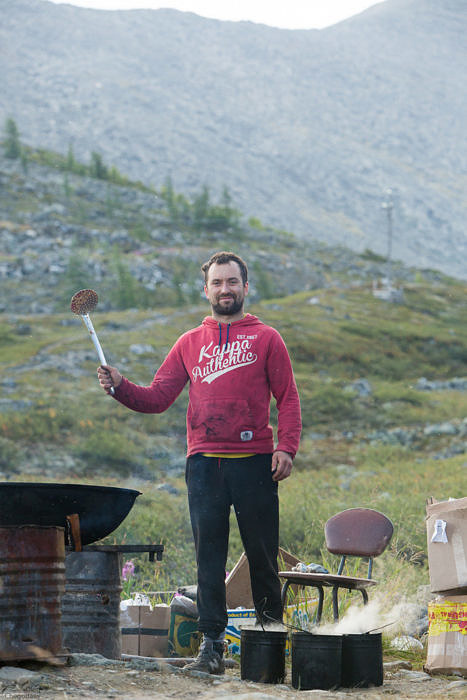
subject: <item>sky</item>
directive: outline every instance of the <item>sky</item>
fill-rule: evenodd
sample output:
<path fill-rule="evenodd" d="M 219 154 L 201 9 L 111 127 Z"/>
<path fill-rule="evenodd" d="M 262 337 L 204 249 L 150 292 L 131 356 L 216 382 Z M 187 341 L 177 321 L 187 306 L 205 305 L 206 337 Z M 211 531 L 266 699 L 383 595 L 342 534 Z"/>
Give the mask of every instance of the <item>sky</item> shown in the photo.
<path fill-rule="evenodd" d="M 377 0 L 166 0 L 162 2 L 155 0 L 67 0 L 66 4 L 96 9 L 113 10 L 117 9 L 170 8 L 192 12 L 205 17 L 235 21 L 247 20 L 276 27 L 291 29 L 319 29 L 336 23 L 361 12 L 371 6 L 377 4 Z M 54 2 L 63 4 L 65 0 L 50 0 Z"/>

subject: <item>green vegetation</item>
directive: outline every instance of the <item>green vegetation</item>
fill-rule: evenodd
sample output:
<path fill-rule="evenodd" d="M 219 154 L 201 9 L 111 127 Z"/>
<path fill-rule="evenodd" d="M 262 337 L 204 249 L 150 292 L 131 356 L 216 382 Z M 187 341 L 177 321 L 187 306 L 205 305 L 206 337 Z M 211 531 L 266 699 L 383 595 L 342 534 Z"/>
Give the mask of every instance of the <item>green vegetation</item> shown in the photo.
<path fill-rule="evenodd" d="M 115 185 L 134 188 L 159 196 L 166 204 L 166 213 L 172 226 L 182 226 L 196 232 L 240 232 L 241 212 L 232 206 L 232 199 L 228 188 L 224 185 L 219 203 L 212 203 L 209 188 L 205 185 L 191 199 L 182 194 L 175 192 L 170 175 L 166 180 L 160 191 L 145 185 L 139 181 L 133 181 L 121 174 L 115 166 L 110 167 L 105 164 L 102 154 L 96 151 L 91 152 L 89 166 L 76 160 L 72 146 L 70 144 L 67 154 L 63 155 L 45 148 L 32 148 L 21 143 L 16 123 L 11 117 L 5 121 L 5 133 L 3 144 L 5 156 L 12 159 L 23 158 L 24 162 L 23 168 L 26 169 L 28 161 L 72 174 L 89 177 L 109 182 Z M 64 192 L 66 197 L 70 197 L 71 191 L 67 177 L 64 182 Z"/>
<path fill-rule="evenodd" d="M 104 162 L 102 155 L 94 151 L 91 154 L 89 166 L 81 163 L 75 159 L 72 147 L 70 146 L 66 157 L 49 149 L 39 148 L 35 149 L 28 146 L 23 146 L 24 150 L 27 155 L 28 161 L 76 175 L 92 177 L 96 179 L 108 181 L 114 184 L 129 187 L 136 187 L 146 191 L 148 189 L 141 183 L 137 182 L 133 182 L 128 178 L 120 173 L 115 166 L 108 167 Z"/>
<path fill-rule="evenodd" d="M 413 290 L 417 304 L 386 306 L 367 291 L 320 290 L 334 310 L 332 320 L 321 308 L 306 304 L 306 294 L 280 299 L 280 310 L 265 303 L 249 309 L 279 329 L 289 346 L 302 399 L 304 423 L 302 447 L 296 461 L 294 476 L 281 485 L 281 545 L 306 561 L 323 560 L 323 524 L 336 511 L 357 505 L 379 508 L 394 521 L 396 532 L 390 549 L 376 563 L 376 577 L 383 580 L 396 569 L 409 593 L 426 581 L 424 506 L 427 496 L 443 498 L 464 496 L 460 475 L 465 466 L 464 453 L 439 461 L 432 458 L 448 444 L 448 437 L 423 435 L 423 426 L 465 416 L 465 396 L 459 392 L 425 392 L 416 389 L 417 378 L 456 377 L 462 370 L 460 350 L 466 346 L 465 310 L 456 284 L 438 288 L 439 306 L 427 318 L 421 305 L 422 289 Z M 147 590 L 154 590 L 156 573 L 170 587 L 194 581 L 194 562 L 183 477 L 186 392 L 165 415 L 147 416 L 130 412 L 101 393 L 94 376 L 96 360 L 80 364 L 85 374 L 78 378 L 53 368 L 41 373 L 34 372 L 34 360 L 39 350 L 61 355 L 72 349 L 79 352 L 91 348 L 84 329 L 60 325 L 63 315 L 41 316 L 40 325 L 33 316 L 22 319 L 32 327 L 30 336 L 16 336 L 14 326 L 4 318 L 0 358 L 6 375 L 19 363 L 32 365 L 28 373 L 15 375 L 16 386 L 11 398 L 29 397 L 33 404 L 25 411 L 0 413 L 0 458 L 5 474 L 14 478 L 20 468 L 19 451 L 40 448 L 46 453 L 68 452 L 75 461 L 74 476 L 62 470 L 58 479 L 69 481 L 69 477 L 116 485 L 131 485 L 132 479 L 144 477 L 143 495 L 121 527 L 109 537 L 111 541 L 162 541 L 167 545 L 164 561 L 157 571 L 143 560 L 137 562 L 136 579 Z M 206 311 L 204 305 L 187 310 L 162 309 L 162 325 L 152 311 L 96 313 L 95 324 L 114 364 L 125 364 L 125 373 L 136 381 L 148 384 L 157 365 L 181 330 L 194 326 Z M 385 444 L 371 439 L 372 430 L 398 428 L 418 430 L 419 438 L 410 444 Z M 148 360 L 128 359 L 128 349 L 132 342 L 149 343 L 155 348 Z M 346 388 L 357 376 L 365 376 L 373 389 L 370 395 L 362 397 Z M 229 565 L 233 565 L 243 549 L 233 521 Z M 154 489 L 153 484 L 166 479 L 181 492 L 178 496 Z M 338 319 L 349 312 L 356 325 L 369 331 L 355 333 L 353 325 Z M 440 361 L 428 342 L 435 337 Z M 454 338 L 446 331 L 456 326 Z"/>
<path fill-rule="evenodd" d="M 16 122 L 11 118 L 7 118 L 5 124 L 5 137 L 3 145 L 4 149 L 4 153 L 7 158 L 13 159 L 17 159 L 21 157 L 22 149 L 19 135 L 19 131 Z"/>
<path fill-rule="evenodd" d="M 182 194 L 175 193 L 170 175 L 161 189 L 160 196 L 165 201 L 169 218 L 172 225 L 181 226 L 200 232 L 239 231 L 240 212 L 232 207 L 230 194 L 228 188 L 224 186 L 220 204 L 211 204 L 211 196 L 208 186 L 203 186 L 201 190 L 191 201 Z"/>
<path fill-rule="evenodd" d="M 17 172 L 5 208 L 10 218 L 2 215 L 11 237 L 20 236 L 43 206 L 56 205 L 52 223 L 60 231 L 52 241 L 69 252 L 61 276 L 44 275 L 43 285 L 50 285 L 50 313 L 0 313 L 0 372 L 3 391 L 0 409 L 0 467 L 5 479 L 95 483 L 139 488 L 143 493 L 122 525 L 108 538 L 109 542 L 163 542 L 166 548 L 162 563 L 156 567 L 136 556 L 135 586 L 148 591 L 194 583 L 195 567 L 184 480 L 186 389 L 166 414 L 152 416 L 130 412 L 100 391 L 95 374 L 98 361 L 85 328 L 68 310 L 70 296 L 80 288 L 94 287 L 103 303 L 92 317 L 108 360 L 134 381 L 146 385 L 180 333 L 198 324 L 209 308 L 203 300 L 199 265 L 214 248 L 234 248 L 249 261 L 252 287 L 248 310 L 279 330 L 290 350 L 303 407 L 303 437 L 293 476 L 281 484 L 281 545 L 305 561 L 334 561 L 324 549 L 323 526 L 328 517 L 345 508 L 368 505 L 386 513 L 396 525 L 391 547 L 375 562 L 375 575 L 389 604 L 403 591 L 411 595 L 428 582 L 424 514 L 426 497 L 444 498 L 464 496 L 462 475 L 465 471 L 466 393 L 450 390 L 422 391 L 417 382 L 422 376 L 430 380 L 465 376 L 467 337 L 465 284 L 438 274 L 405 275 L 403 304 L 390 304 L 375 298 L 364 273 L 355 285 L 355 270 L 378 258 L 367 251 L 363 257 L 354 256 L 352 272 L 342 264 L 342 251 L 296 241 L 291 234 L 274 231 L 255 219 L 244 225 L 225 188 L 217 205 L 206 187 L 192 197 L 176 193 L 169 177 L 160 192 L 128 181 L 95 153 L 90 166 L 77 163 L 71 146 L 66 158 L 42 149 L 24 148 L 29 162 L 53 168 L 59 175 L 57 188 L 33 193 L 26 187 L 17 192 L 26 177 Z M 38 284 L 27 277 L 1 280 L 17 297 L 42 292 Z M 233 518 L 228 569 L 237 561 L 243 547 Z M 424 430 L 426 426 L 449 421 L 455 434 Z M 92 197 L 86 198 L 80 178 L 92 176 Z M 364 378 L 370 391 L 360 393 L 355 381 Z M 144 208 L 136 197 L 148 194 Z M 13 253 L 1 257 L 8 263 L 15 258 Z M 152 273 L 136 275 L 135 269 Z M 317 277 L 310 283 L 310 269 Z"/>

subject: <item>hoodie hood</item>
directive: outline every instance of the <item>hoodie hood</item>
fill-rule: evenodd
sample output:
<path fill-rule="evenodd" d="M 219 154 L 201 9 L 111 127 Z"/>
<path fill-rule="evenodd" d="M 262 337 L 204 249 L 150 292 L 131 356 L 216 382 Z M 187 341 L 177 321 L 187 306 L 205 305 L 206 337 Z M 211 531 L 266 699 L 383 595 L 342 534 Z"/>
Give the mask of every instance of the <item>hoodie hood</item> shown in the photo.
<path fill-rule="evenodd" d="M 205 317 L 201 325 L 206 328 L 211 329 L 217 333 L 218 333 L 218 345 L 220 349 L 223 345 L 224 352 L 228 349 L 229 337 L 232 328 L 236 330 L 260 325 L 264 325 L 257 317 L 251 314 L 247 313 L 243 318 L 233 322 L 220 322 L 212 317 Z"/>
<path fill-rule="evenodd" d="M 230 323 L 219 322 L 211 316 L 205 317 L 202 323 L 203 326 L 214 329 L 218 329 L 219 325 L 224 327 L 229 326 L 236 329 L 240 326 L 264 325 L 257 317 L 251 314 L 246 313 L 244 317 L 234 322 Z"/>

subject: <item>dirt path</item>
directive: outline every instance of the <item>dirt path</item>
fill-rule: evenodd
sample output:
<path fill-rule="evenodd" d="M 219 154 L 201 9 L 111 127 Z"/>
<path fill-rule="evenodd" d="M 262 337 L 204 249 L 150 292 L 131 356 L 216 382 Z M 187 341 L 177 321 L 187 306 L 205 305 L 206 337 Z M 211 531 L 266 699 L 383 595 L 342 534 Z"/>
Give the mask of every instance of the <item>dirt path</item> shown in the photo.
<path fill-rule="evenodd" d="M 220 697 L 241 700 L 275 700 L 279 698 L 290 700 L 307 697 L 336 699 L 349 698 L 353 699 L 374 700 L 391 695 L 401 698 L 467 698 L 467 681 L 453 677 L 428 677 L 424 674 L 402 669 L 386 674 L 383 686 L 369 689 L 343 689 L 335 691 L 299 691 L 292 688 L 289 671 L 285 685 L 267 685 L 240 680 L 240 668 L 228 669 L 225 676 L 219 677 L 190 673 L 151 662 L 114 662 L 82 655 L 81 659 L 75 659 L 79 665 L 55 667 L 45 665 L 13 668 L 10 672 L 6 667 L 0 668 L 0 694 L 1 698 L 56 699 L 70 700 L 85 697 L 122 698 L 133 700 L 150 697 L 159 700 L 170 698 L 213 700 Z M 12 675 L 9 680 L 1 676 L 8 676 L 8 672 Z"/>

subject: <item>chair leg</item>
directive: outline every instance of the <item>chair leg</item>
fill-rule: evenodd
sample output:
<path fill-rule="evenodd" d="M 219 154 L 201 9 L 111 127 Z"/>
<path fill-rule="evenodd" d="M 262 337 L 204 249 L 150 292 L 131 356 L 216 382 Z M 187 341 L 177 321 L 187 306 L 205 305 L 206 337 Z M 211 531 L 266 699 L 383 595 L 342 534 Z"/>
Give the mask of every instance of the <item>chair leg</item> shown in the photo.
<path fill-rule="evenodd" d="M 281 592 L 281 600 L 284 611 L 286 609 L 286 605 L 287 591 L 289 586 L 289 582 L 287 579 L 283 585 Z"/>
<path fill-rule="evenodd" d="M 337 622 L 339 620 L 338 597 L 338 593 L 339 587 L 334 585 L 332 592 L 333 614 L 334 622 Z M 361 592 L 363 599 L 364 606 L 368 604 L 368 594 L 366 590 L 362 588 Z M 321 596 L 320 598 L 320 603 L 322 604 Z M 319 622 L 320 616 L 317 621 Z M 321 591 L 320 591 L 322 596 L 322 589 Z M 319 605 L 318 608 L 319 611 Z"/>
<path fill-rule="evenodd" d="M 336 622 L 339 620 L 338 601 L 338 586 L 334 586 L 332 592 L 333 614 L 334 622 Z"/>
<path fill-rule="evenodd" d="M 316 616 L 316 623 L 319 624 L 321 620 L 323 608 L 324 596 L 323 587 L 321 586 L 315 586 L 318 590 L 318 606 Z"/>

